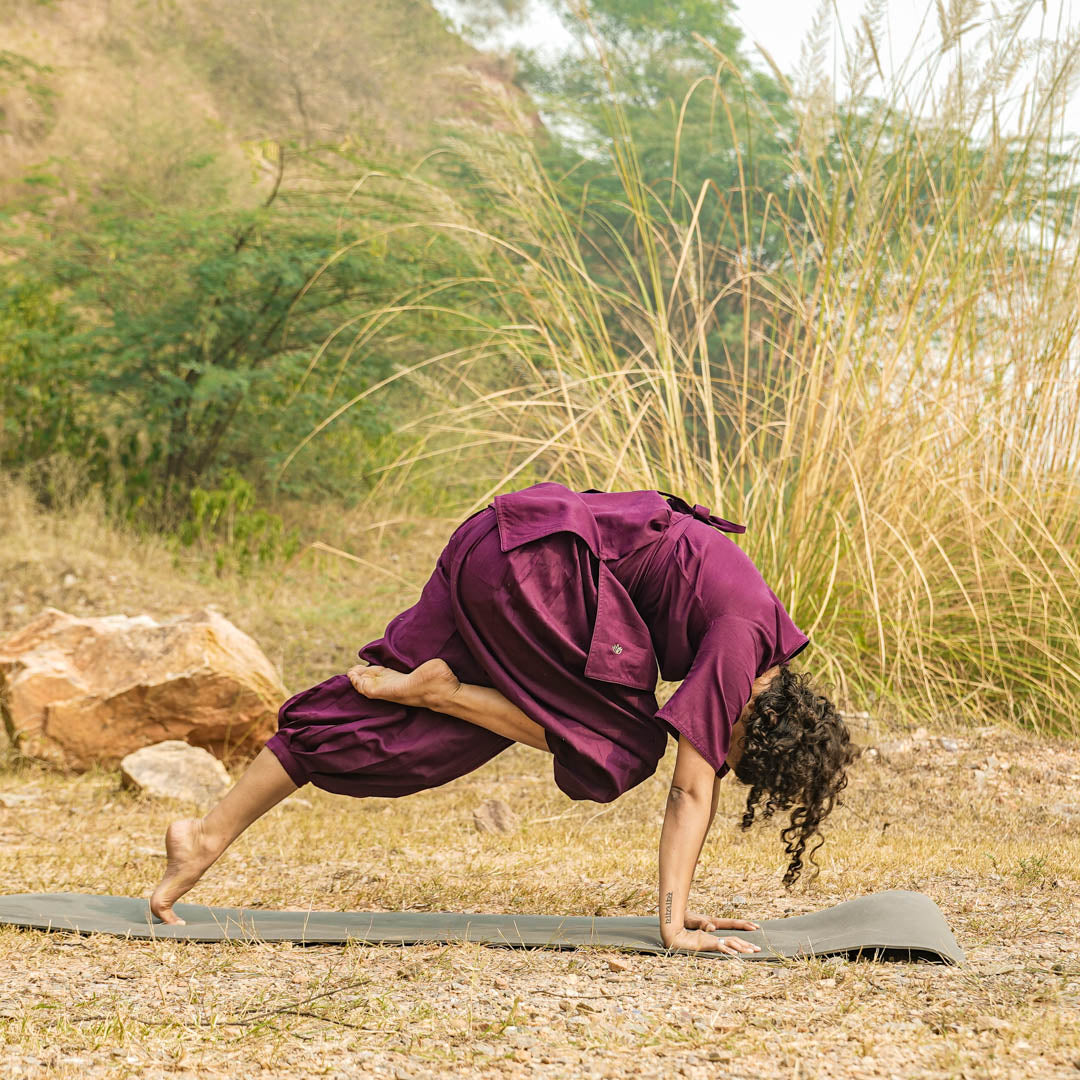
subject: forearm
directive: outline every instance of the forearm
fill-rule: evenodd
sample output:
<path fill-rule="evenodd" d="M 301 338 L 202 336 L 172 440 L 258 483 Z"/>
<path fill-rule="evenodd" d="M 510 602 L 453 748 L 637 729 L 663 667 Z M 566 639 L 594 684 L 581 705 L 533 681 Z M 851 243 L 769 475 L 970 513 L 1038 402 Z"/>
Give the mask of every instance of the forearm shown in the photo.
<path fill-rule="evenodd" d="M 452 696 L 442 700 L 435 706 L 435 710 L 464 720 L 513 740 L 550 753 L 544 729 L 530 718 L 496 689 L 462 682 Z"/>
<path fill-rule="evenodd" d="M 697 862 L 715 809 L 716 795 L 715 785 L 712 792 L 682 791 L 673 787 L 668 796 L 666 811 L 660 839 L 659 864 L 659 911 L 661 936 L 666 946 L 684 928 L 689 892 Z"/>

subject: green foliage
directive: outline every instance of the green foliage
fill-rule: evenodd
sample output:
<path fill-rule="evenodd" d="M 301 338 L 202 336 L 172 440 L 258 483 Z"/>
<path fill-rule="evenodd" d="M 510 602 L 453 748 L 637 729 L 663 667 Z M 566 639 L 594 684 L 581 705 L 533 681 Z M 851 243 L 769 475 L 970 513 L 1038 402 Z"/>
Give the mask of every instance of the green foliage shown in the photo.
<path fill-rule="evenodd" d="M 716 303 L 707 329 L 708 350 L 719 375 L 725 353 L 737 350 L 745 328 L 747 296 L 741 282 L 760 268 L 782 266 L 788 258 L 790 231 L 800 225 L 799 176 L 791 174 L 789 153 L 797 126 L 789 94 L 776 80 L 753 69 L 740 51 L 742 35 L 731 18 L 732 2 L 719 0 L 555 0 L 578 45 L 553 64 L 541 64 L 528 52 L 523 53 L 523 84 L 542 101 L 557 136 L 539 148 L 542 166 L 557 182 L 560 201 L 579 216 L 584 260 L 595 281 L 613 289 L 627 286 L 611 268 L 631 262 L 647 266 L 651 241 L 638 227 L 644 207 L 629 201 L 612 158 L 641 177 L 640 200 L 649 203 L 648 214 L 667 222 L 676 244 L 694 237 L 707 237 L 707 246 L 687 248 L 686 257 L 701 261 L 702 288 Z M 667 273 L 654 284 L 657 305 L 676 283 Z M 624 348 L 633 348 L 633 337 L 619 339 Z M 599 49 L 604 63 L 592 60 Z"/>
<path fill-rule="evenodd" d="M 281 517 L 257 507 L 255 488 L 234 470 L 229 469 L 223 474 L 220 486 L 210 490 L 197 487 L 190 492 L 190 512 L 177 529 L 176 536 L 180 543 L 188 547 L 200 543 L 211 545 L 219 573 L 231 567 L 241 573 L 249 572 L 255 563 L 265 563 L 293 557 L 299 550 L 301 541 L 297 529 L 285 530 Z"/>
<path fill-rule="evenodd" d="M 423 390 L 403 380 L 362 401 L 280 470 L 281 464 L 326 416 L 416 360 L 440 334 L 435 310 L 398 320 L 399 334 L 373 349 L 366 344 L 367 315 L 430 279 L 461 274 L 466 265 L 455 246 L 400 234 L 390 251 L 385 233 L 403 222 L 401 207 L 354 184 L 358 175 L 400 173 L 407 154 L 424 145 L 432 115 L 462 110 L 448 98 L 446 67 L 474 55 L 426 1 L 376 0 L 358 21 L 343 0 L 319 7 L 305 0 L 258 0 L 242 13 L 200 0 L 147 7 L 138 0 L 117 0 L 76 40 L 59 39 L 58 12 L 6 12 L 0 25 L 13 30 L 11 50 L 0 51 L 0 129 L 15 135 L 0 208 L 0 464 L 44 476 L 50 459 L 70 455 L 115 510 L 141 522 L 173 529 L 189 515 L 191 492 L 216 490 L 230 468 L 252 484 L 260 497 L 352 499 L 366 491 L 397 426 L 415 411 Z M 63 90 L 70 71 L 86 71 L 93 103 Z M 30 58 L 33 41 L 52 39 L 55 72 Z M 41 120 L 65 120 L 46 146 Z"/>
<path fill-rule="evenodd" d="M 85 356 L 71 343 L 75 325 L 72 315 L 52 297 L 48 284 L 33 280 L 19 280 L 10 275 L 0 286 L 0 466 L 11 468 L 58 454 L 81 455 L 88 433 L 87 419 L 78 387 L 85 377 Z"/>
<path fill-rule="evenodd" d="M 227 467 L 237 469 L 263 492 L 274 486 L 279 464 L 329 411 L 362 393 L 431 342 L 437 324 L 430 313 L 406 321 L 398 340 L 365 350 L 361 335 L 334 333 L 343 324 L 364 327 L 365 312 L 416 286 L 450 254 L 461 268 L 460 252 L 450 244 L 424 246 L 406 237 L 390 257 L 378 231 L 392 227 L 400 210 L 392 201 L 358 197 L 343 206 L 340 180 L 341 153 L 293 155 L 298 180 L 278 184 L 267 204 L 249 209 L 200 205 L 197 199 L 162 205 L 136 184 L 105 181 L 80 218 L 56 225 L 43 212 L 18 239 L 21 257 L 10 269 L 13 282 L 0 309 L 0 373 L 4 378 L 4 462 L 19 466 L 56 453 L 75 453 L 115 506 L 131 516 L 171 526 L 185 516 L 193 490 L 212 488 Z M 363 472 L 416 393 L 404 388 L 360 405 L 326 438 L 307 446 L 283 480 L 284 495 L 347 497 L 364 486 Z M 213 154 L 198 152 L 170 165 L 171 183 L 190 190 L 209 172 L 208 195 L 217 193 Z"/>

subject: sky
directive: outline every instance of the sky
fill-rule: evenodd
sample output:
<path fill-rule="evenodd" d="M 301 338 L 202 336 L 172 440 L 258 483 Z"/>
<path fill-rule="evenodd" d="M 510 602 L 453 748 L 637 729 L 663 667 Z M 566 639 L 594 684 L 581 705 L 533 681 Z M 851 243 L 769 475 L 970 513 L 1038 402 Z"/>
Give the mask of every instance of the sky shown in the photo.
<path fill-rule="evenodd" d="M 768 67 L 754 46 L 760 42 L 783 72 L 792 74 L 798 67 L 802 47 L 820 7 L 814 0 L 736 0 L 733 20 L 744 33 L 743 51 L 765 71 Z M 880 50 L 886 71 L 902 62 L 921 41 L 923 48 L 937 39 L 937 21 L 934 0 L 891 0 L 886 6 L 887 37 Z M 543 0 L 527 0 L 526 17 L 518 26 L 500 31 L 481 44 L 508 47 L 521 43 L 542 49 L 558 49 L 571 39 Z M 1025 35 L 1056 37 L 1060 28 L 1076 28 L 1080 20 L 1080 0 L 1045 0 L 1045 15 L 1042 3 L 1036 3 L 1023 29 Z M 866 0 L 826 0 L 832 10 L 831 27 L 832 51 L 837 77 L 845 40 L 850 42 L 866 5 Z M 1080 134 L 1080 93 L 1076 93 L 1066 112 L 1066 129 Z M 436 7 L 459 25 L 461 21 L 455 0 L 434 0 Z M 1008 0 L 999 0 L 998 7 L 1010 7 Z"/>

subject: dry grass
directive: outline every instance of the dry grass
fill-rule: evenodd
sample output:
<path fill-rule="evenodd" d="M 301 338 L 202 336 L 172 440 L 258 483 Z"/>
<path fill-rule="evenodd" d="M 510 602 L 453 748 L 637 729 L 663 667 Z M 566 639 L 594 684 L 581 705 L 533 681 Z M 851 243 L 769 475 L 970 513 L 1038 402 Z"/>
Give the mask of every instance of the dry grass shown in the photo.
<path fill-rule="evenodd" d="M 668 1076 L 1075 1076 L 1080 1054 L 1079 804 L 1080 752 L 1072 747 L 989 731 L 960 738 L 957 752 L 929 742 L 913 753 L 860 763 L 844 808 L 837 810 L 816 885 L 790 897 L 779 887 L 780 849 L 773 829 L 738 832 L 739 789 L 726 790 L 696 885 L 696 905 L 716 913 L 776 917 L 889 887 L 920 889 L 940 903 L 970 957 L 966 968 L 815 961 L 770 966 L 688 958 L 631 957 L 627 973 L 610 972 L 603 951 L 557 953 L 464 946 L 303 948 L 280 945 L 149 943 L 0 930 L 0 1075 L 15 1077 L 433 1075 Z M 448 788 L 398 800 L 351 801 L 306 789 L 255 826 L 213 869 L 191 899 L 203 902 L 325 909 L 387 909 L 650 914 L 666 769 L 608 808 L 571 803 L 551 784 L 549 762 L 520 746 Z M 27 797 L 0 811 L 0 857 L 5 891 L 78 891 L 146 895 L 162 866 L 160 836 L 175 808 L 148 803 L 122 791 L 111 774 L 68 779 L 31 770 L 1 776 L 0 790 Z M 491 796 L 510 801 L 522 825 L 510 836 L 476 834 L 470 810 Z"/>
<path fill-rule="evenodd" d="M 726 87 L 734 65 L 718 55 L 716 79 L 699 79 L 686 95 L 711 117 L 667 147 L 638 146 L 630 121 L 612 96 L 609 180 L 568 199 L 509 96 L 489 92 L 492 120 L 473 124 L 448 146 L 472 182 L 434 187 L 416 175 L 407 184 L 413 202 L 429 199 L 429 213 L 381 230 L 457 237 L 477 268 L 469 281 L 426 281 L 410 296 L 347 328 L 359 357 L 383 347 L 406 312 L 425 312 L 470 334 L 469 344 L 442 355 L 437 342 L 412 376 L 433 389 L 430 406 L 407 424 L 421 443 L 382 468 L 386 488 L 466 472 L 487 483 L 475 501 L 539 478 L 606 490 L 663 487 L 748 525 L 745 546 L 782 602 L 815 642 L 815 665 L 850 696 L 929 724 L 944 714 L 976 724 L 1017 719 L 1034 728 L 1080 733 L 1080 431 L 1076 302 L 1080 264 L 1073 223 L 1080 191 L 1080 141 L 1061 133 L 1061 111 L 1080 70 L 1080 38 L 1021 41 L 1017 30 L 1034 0 L 1000 5 L 945 4 L 924 65 L 906 60 L 886 74 L 877 65 L 884 4 L 876 3 L 845 60 L 842 84 L 831 86 L 822 40 L 790 101 L 798 120 L 777 156 L 785 184 L 758 181 L 751 135 L 740 124 L 751 86 Z M 696 166 L 702 144 L 739 173 L 701 177 Z M 670 175 L 649 174 L 661 149 L 674 157 Z M 1017 56 L 1040 68 L 1030 85 Z"/>
<path fill-rule="evenodd" d="M 0 930 L 0 1077 L 13 1077 L 486 1076 L 1075 1077 L 1080 1056 L 1080 934 L 1075 915 L 1080 897 L 1080 753 L 1074 745 L 996 729 L 953 731 L 956 751 L 930 740 L 858 763 L 844 806 L 836 811 L 816 884 L 790 896 L 778 885 L 783 862 L 775 828 L 738 831 L 739 787 L 728 786 L 698 876 L 694 901 L 703 910 L 764 918 L 805 911 L 882 888 L 918 888 L 939 902 L 971 959 L 966 968 L 811 961 L 766 966 L 690 958 L 631 957 L 628 972 L 610 972 L 605 952 L 512 951 L 474 946 L 297 948 L 286 945 L 149 943 Z M 484 768 L 445 788 L 404 799 L 352 801 L 307 789 L 257 824 L 212 870 L 190 899 L 198 902 L 326 909 L 387 909 L 649 914 L 653 910 L 656 851 L 670 755 L 656 776 L 608 807 L 569 801 L 552 784 L 548 758 L 516 746 Z M 293 687 L 337 669 L 413 593 L 396 579 L 333 559 L 240 579 L 214 578 L 193 561 L 176 565 L 162 544 L 130 537 L 105 525 L 90 505 L 43 515 L 10 486 L 0 509 L 8 526 L 0 543 L 0 613 L 9 628 L 46 601 L 75 611 L 174 611 L 214 599 L 283 663 Z M 0 792 L 21 797 L 0 808 L 0 869 L 4 892 L 61 891 L 146 895 L 162 868 L 161 839 L 166 823 L 184 808 L 151 803 L 123 791 L 112 773 L 71 778 L 23 767 L 0 773 Z M 421 583 L 448 529 L 410 516 L 382 533 L 360 520 L 336 524 L 357 552 Z M 508 800 L 522 824 L 512 836 L 476 834 L 470 811 L 493 796 Z M 897 736 L 872 722 L 855 733 L 866 744 Z"/>

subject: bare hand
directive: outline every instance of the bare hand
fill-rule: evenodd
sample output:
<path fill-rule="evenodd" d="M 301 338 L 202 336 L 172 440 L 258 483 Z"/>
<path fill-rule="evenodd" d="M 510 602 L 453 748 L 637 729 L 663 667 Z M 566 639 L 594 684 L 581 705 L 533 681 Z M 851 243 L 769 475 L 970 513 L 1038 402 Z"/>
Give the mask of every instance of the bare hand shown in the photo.
<path fill-rule="evenodd" d="M 759 929 L 758 925 L 752 922 L 744 920 L 721 919 L 702 915 L 688 911 L 684 919 L 686 929 L 707 931 L 726 930 L 742 930 L 751 931 Z"/>
<path fill-rule="evenodd" d="M 676 933 L 670 941 L 665 941 L 667 948 L 697 951 L 714 951 L 729 955 L 735 955 L 760 952 L 760 947 L 743 939 L 734 937 L 721 938 L 700 930 L 685 929 Z"/>

